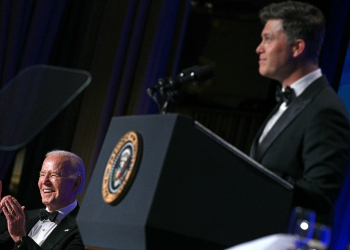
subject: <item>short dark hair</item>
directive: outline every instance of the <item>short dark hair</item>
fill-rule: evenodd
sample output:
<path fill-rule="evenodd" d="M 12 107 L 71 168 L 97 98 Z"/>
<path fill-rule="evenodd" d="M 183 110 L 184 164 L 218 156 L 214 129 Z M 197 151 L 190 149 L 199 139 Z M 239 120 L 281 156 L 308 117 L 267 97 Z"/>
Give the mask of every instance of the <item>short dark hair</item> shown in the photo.
<path fill-rule="evenodd" d="M 268 20 L 275 19 L 281 19 L 283 23 L 283 29 L 287 36 L 287 42 L 291 44 L 298 39 L 303 39 L 306 44 L 306 51 L 308 58 L 314 62 L 318 62 L 318 60 L 322 46 L 325 34 L 325 21 L 323 13 L 316 7 L 310 4 L 296 1 L 285 1 L 287 2 L 273 3 L 261 9 L 259 16 L 264 25 Z"/>

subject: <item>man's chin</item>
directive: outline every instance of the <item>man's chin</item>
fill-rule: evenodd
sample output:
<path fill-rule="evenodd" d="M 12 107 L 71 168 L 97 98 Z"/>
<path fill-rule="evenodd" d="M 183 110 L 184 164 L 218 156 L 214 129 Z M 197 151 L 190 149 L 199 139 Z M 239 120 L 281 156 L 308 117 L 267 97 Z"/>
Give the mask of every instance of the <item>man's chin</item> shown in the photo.
<path fill-rule="evenodd" d="M 260 67 L 259 70 L 259 74 L 262 76 L 266 77 L 267 73 L 266 70 Z"/>
<path fill-rule="evenodd" d="M 52 200 L 53 199 L 42 199 L 42 203 L 46 206 L 49 206 L 51 204 Z"/>
<path fill-rule="evenodd" d="M 265 76 L 269 75 L 269 71 L 264 67 L 260 67 L 259 70 L 260 75 Z"/>
<path fill-rule="evenodd" d="M 260 71 L 259 69 L 259 72 L 261 76 L 275 80 L 277 80 L 274 74 L 271 73 L 266 71 Z"/>

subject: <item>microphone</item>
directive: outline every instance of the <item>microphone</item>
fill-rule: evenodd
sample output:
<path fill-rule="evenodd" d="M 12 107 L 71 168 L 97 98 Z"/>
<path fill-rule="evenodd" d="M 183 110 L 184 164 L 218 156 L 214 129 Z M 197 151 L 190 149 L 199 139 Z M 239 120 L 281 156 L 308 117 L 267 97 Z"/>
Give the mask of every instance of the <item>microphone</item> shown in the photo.
<path fill-rule="evenodd" d="M 182 85 L 193 84 L 197 84 L 200 82 L 208 80 L 213 77 L 213 71 L 210 65 L 206 65 L 199 67 L 200 66 L 196 66 L 189 68 L 188 68 L 179 73 L 176 80 L 180 82 Z"/>
<path fill-rule="evenodd" d="M 183 70 L 179 73 L 176 77 L 164 78 L 159 79 L 158 84 L 155 86 L 147 89 L 147 92 L 151 95 L 158 91 L 162 88 L 163 91 L 175 91 L 179 90 L 184 86 L 191 84 L 197 84 L 200 82 L 208 80 L 213 77 L 213 71 L 210 65 L 205 65 L 200 67 L 198 66 L 191 67 Z"/>

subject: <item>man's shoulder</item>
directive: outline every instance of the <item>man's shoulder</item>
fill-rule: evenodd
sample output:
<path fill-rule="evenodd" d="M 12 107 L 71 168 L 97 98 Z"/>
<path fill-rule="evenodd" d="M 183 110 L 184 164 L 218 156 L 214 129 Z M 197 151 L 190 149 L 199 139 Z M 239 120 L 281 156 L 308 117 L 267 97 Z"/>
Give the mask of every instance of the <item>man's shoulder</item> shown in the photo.
<path fill-rule="evenodd" d="M 344 110 L 344 105 L 340 98 L 336 92 L 329 83 L 325 76 L 322 76 L 307 87 L 302 95 L 303 95 L 302 99 L 306 100 L 310 98 L 313 100 L 310 104 L 317 104 L 316 106 L 320 108 L 333 108 L 340 109 Z"/>

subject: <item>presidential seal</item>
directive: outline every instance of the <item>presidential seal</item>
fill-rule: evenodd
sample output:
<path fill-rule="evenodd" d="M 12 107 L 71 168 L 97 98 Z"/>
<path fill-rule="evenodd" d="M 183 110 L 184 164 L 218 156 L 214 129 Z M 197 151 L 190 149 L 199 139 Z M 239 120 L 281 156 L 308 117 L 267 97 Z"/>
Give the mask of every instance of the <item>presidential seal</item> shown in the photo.
<path fill-rule="evenodd" d="M 127 192 L 131 185 L 136 175 L 138 169 L 141 156 L 142 152 L 142 145 L 141 136 L 134 131 L 129 131 L 121 138 L 113 150 L 109 158 L 105 171 L 102 184 L 102 196 L 104 201 L 109 204 L 114 205 L 121 201 Z"/>

